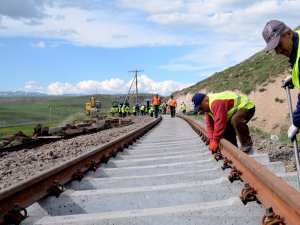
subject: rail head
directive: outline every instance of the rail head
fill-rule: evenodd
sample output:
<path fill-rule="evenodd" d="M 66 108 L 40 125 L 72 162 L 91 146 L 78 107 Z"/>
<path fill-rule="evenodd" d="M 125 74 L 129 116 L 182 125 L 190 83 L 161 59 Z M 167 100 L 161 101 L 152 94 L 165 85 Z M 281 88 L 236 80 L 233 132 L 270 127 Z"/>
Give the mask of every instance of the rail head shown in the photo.
<path fill-rule="evenodd" d="M 275 213 L 285 218 L 286 224 L 295 225 L 300 224 L 300 192 L 289 185 L 262 165 L 226 140 L 222 138 L 221 142 L 222 148 L 222 155 L 228 158 L 238 170 L 242 171 L 241 177 L 244 182 L 247 183 L 256 190 L 258 198 L 266 209 L 272 207 Z M 207 130 L 204 124 L 201 124 L 190 117 L 180 115 L 180 117 L 189 123 L 197 133 L 201 133 L 201 135 L 205 135 L 207 140 Z"/>

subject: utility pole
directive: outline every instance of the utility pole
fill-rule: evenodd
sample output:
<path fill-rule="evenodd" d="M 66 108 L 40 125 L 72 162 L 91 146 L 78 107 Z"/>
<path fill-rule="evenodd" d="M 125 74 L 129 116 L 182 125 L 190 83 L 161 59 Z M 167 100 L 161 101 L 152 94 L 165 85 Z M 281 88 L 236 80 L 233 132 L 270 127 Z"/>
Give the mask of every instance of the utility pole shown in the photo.
<path fill-rule="evenodd" d="M 49 107 L 49 118 L 51 124 L 52 122 L 52 106 L 50 103 L 48 107 Z"/>
<path fill-rule="evenodd" d="M 130 72 L 134 72 L 135 73 L 135 77 L 136 91 L 136 105 L 138 102 L 138 86 L 137 73 L 139 72 L 143 72 L 143 70 L 135 70 L 131 71 L 127 71 Z"/>

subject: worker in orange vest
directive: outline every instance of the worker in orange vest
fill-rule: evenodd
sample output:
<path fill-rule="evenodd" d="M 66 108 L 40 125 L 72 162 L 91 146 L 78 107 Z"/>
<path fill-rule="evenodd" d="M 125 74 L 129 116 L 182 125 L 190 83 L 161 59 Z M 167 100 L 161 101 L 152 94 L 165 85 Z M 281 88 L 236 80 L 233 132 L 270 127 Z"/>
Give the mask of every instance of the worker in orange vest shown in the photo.
<path fill-rule="evenodd" d="M 177 105 L 176 99 L 172 97 L 174 96 L 172 94 L 171 97 L 169 101 L 168 102 L 169 107 L 170 105 L 171 118 L 175 118 L 175 109 Z"/>
<path fill-rule="evenodd" d="M 158 117 L 159 107 L 161 104 L 161 99 L 157 93 L 153 98 L 152 105 L 154 106 L 154 110 L 155 118 L 156 118 Z"/>

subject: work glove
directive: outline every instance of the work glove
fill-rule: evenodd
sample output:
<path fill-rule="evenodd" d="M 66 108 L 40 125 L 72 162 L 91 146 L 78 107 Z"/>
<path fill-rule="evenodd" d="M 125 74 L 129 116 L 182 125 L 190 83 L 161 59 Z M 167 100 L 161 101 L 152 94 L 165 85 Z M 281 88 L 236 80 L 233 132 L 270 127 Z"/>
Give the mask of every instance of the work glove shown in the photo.
<path fill-rule="evenodd" d="M 219 144 L 217 140 L 213 139 L 211 139 L 209 146 L 210 151 L 214 153 L 215 152 L 218 150 L 219 146 Z"/>
<path fill-rule="evenodd" d="M 292 80 L 292 75 L 288 75 L 283 81 L 282 79 L 282 83 L 281 87 L 285 88 L 288 87 L 289 89 L 293 89 L 294 87 Z"/>
<path fill-rule="evenodd" d="M 288 132 L 288 138 L 291 139 L 292 143 L 293 142 L 295 138 L 297 133 L 299 132 L 299 128 L 297 127 L 293 124 L 289 127 Z"/>

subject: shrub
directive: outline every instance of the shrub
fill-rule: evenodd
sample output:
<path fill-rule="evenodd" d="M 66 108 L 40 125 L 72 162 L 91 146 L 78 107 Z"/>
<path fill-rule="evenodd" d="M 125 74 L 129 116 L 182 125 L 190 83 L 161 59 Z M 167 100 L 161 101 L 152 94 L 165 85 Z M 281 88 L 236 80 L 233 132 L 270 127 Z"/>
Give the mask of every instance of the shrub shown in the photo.
<path fill-rule="evenodd" d="M 259 92 L 263 92 L 267 90 L 268 89 L 262 88 L 261 89 L 260 87 Z"/>
<path fill-rule="evenodd" d="M 274 102 L 282 103 L 286 100 L 282 99 L 279 99 L 277 96 L 274 100 L 276 101 Z"/>

